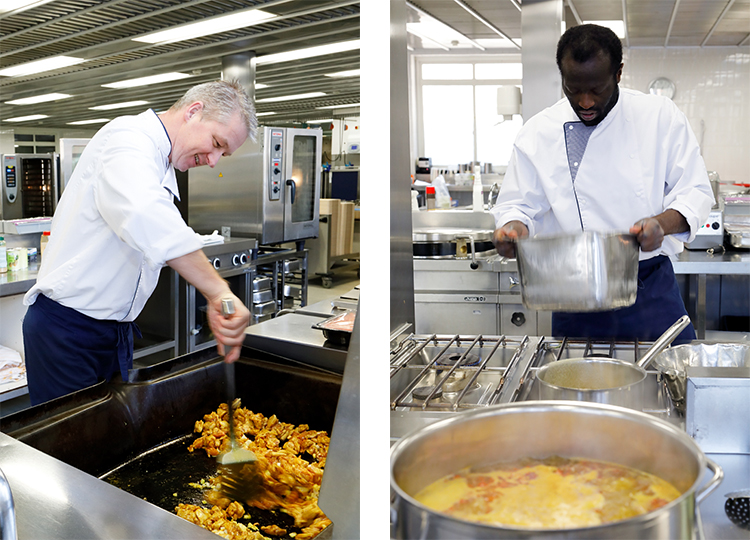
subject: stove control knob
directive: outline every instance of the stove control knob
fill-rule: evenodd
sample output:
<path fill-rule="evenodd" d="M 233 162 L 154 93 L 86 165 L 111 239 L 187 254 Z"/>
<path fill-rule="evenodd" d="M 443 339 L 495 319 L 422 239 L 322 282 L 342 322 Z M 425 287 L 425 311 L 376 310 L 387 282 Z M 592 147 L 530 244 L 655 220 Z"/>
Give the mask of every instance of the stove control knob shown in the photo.
<path fill-rule="evenodd" d="M 281 149 L 281 144 L 277 144 L 279 143 L 275 144 L 274 148 L 277 152 L 278 151 Z"/>
<path fill-rule="evenodd" d="M 240 258 L 239 254 L 234 254 L 232 258 L 232 265 L 235 266 L 239 266 L 240 264 Z"/>
<path fill-rule="evenodd" d="M 244 265 L 247 264 L 248 260 L 247 254 L 243 253 L 240 256 L 240 264 Z"/>
<path fill-rule="evenodd" d="M 516 312 L 512 314 L 511 319 L 511 323 L 519 327 L 523 325 L 526 321 L 525 314 L 521 312 Z"/>
<path fill-rule="evenodd" d="M 221 262 L 219 258 L 218 257 L 214 259 L 213 258 L 212 264 L 214 268 L 218 270 L 221 266 Z"/>
<path fill-rule="evenodd" d="M 279 173 L 281 172 L 279 168 L 274 168 L 273 173 L 275 175 L 281 174 Z"/>

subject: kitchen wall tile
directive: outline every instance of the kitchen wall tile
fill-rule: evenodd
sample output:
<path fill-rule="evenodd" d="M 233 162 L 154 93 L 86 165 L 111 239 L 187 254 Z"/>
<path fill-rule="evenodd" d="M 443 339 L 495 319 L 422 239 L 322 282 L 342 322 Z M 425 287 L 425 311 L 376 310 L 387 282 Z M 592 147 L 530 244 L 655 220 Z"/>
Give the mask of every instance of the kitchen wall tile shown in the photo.
<path fill-rule="evenodd" d="M 657 77 L 667 77 L 676 84 L 674 101 L 687 117 L 701 146 L 707 168 L 718 172 L 723 182 L 733 182 L 750 183 L 750 50 L 746 47 L 707 47 L 661 48 L 631 48 L 624 51 L 624 66 L 621 86 L 647 92 L 649 83 Z"/>

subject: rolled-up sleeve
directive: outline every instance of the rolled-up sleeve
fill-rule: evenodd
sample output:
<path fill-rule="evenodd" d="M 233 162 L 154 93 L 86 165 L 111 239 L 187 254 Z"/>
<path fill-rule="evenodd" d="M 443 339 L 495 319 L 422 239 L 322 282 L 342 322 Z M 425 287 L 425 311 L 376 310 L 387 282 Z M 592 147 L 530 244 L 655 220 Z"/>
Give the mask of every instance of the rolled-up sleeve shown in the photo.
<path fill-rule="evenodd" d="M 102 217 L 113 230 L 117 236 L 131 247 L 143 253 L 148 264 L 153 268 L 164 266 L 167 261 L 200 249 L 202 244 L 191 228 L 186 225 L 173 201 L 173 195 L 161 185 L 166 174 L 173 174 L 171 167 L 165 169 L 164 164 L 152 159 L 143 159 L 143 156 L 152 156 L 154 141 L 141 132 L 131 130 L 114 132 L 110 137 L 102 154 L 101 167 L 94 189 L 95 202 Z"/>

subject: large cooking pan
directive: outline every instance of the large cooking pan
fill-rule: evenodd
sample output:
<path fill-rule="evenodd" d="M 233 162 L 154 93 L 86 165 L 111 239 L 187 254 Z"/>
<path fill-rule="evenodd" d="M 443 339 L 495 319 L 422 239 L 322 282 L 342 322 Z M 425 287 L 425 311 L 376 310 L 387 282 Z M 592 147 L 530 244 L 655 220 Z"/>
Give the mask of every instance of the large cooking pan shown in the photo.
<path fill-rule="evenodd" d="M 202 452 L 188 452 L 187 447 L 194 438 L 193 429 L 195 421 L 217 408 L 225 399 L 223 362 L 213 349 L 206 349 L 153 366 L 131 371 L 129 385 L 114 381 L 101 383 L 55 400 L 3 417 L 1 427 L 3 432 L 45 453 L 96 477 L 106 477 L 109 482 L 170 512 L 180 503 L 201 504 L 201 492 L 187 484 L 215 474 L 217 463 Z M 237 394 L 245 408 L 294 424 L 308 424 L 311 428 L 331 432 L 341 383 L 341 377 L 298 365 L 277 357 L 244 347 L 237 363 Z M 252 509 L 253 522 L 288 526 L 285 515 L 273 520 L 270 511 L 265 514 Z"/>
<path fill-rule="evenodd" d="M 696 505 L 717 487 L 723 476 L 722 469 L 708 458 L 688 435 L 677 427 L 644 413 L 610 405 L 556 401 L 528 401 L 508 404 L 461 413 L 418 429 L 400 440 L 391 451 L 391 486 L 395 493 L 395 521 L 393 533 L 397 539 L 544 539 L 660 539 L 693 538 Z M 595 459 L 621 464 L 657 475 L 673 484 L 681 494 L 677 499 L 652 512 L 628 519 L 599 526 L 561 530 L 542 530 L 488 525 L 454 518 L 426 507 L 414 498 L 419 491 L 436 480 L 467 467 L 481 467 L 528 457 L 540 459 L 554 455 Z M 713 478 L 701 487 L 706 467 L 713 471 Z"/>
<path fill-rule="evenodd" d="M 586 401 L 611 404 L 641 410 L 644 400 L 643 387 L 647 375 L 646 369 L 653 358 L 665 349 L 690 322 L 689 316 L 683 316 L 660 336 L 636 364 L 610 358 L 594 357 L 572 358 L 553 362 L 540 368 L 536 375 L 539 382 L 539 399 Z"/>

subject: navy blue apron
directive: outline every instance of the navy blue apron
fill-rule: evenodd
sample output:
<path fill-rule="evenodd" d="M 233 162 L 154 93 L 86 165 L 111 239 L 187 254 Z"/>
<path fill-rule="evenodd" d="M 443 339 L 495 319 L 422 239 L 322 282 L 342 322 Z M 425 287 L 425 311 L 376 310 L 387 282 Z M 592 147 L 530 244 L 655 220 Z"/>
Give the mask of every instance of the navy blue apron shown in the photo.
<path fill-rule="evenodd" d="M 552 314 L 552 334 L 556 337 L 654 341 L 682 316 L 687 314 L 669 257 L 661 255 L 639 263 L 637 298 L 635 304 L 629 307 L 605 311 L 578 313 L 570 313 L 556 312 Z M 674 344 L 687 343 L 697 338 L 691 322 L 675 340 Z"/>
<path fill-rule="evenodd" d="M 31 404 L 35 405 L 93 385 L 102 380 L 111 380 L 118 372 L 124 381 L 128 381 L 128 370 L 132 367 L 133 353 L 133 333 L 142 337 L 136 323 L 107 320 L 97 320 L 56 302 L 40 294 L 28 309 L 23 322 L 23 335 L 28 384 Z"/>

